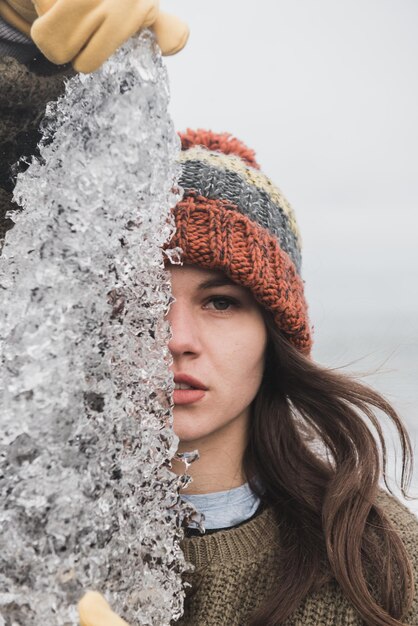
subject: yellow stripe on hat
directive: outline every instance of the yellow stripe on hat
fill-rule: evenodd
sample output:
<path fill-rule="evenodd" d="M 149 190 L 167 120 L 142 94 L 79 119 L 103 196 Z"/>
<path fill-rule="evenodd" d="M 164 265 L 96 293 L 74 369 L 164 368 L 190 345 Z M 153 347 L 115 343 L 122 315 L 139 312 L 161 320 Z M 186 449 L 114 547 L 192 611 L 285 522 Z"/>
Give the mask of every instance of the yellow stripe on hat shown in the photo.
<path fill-rule="evenodd" d="M 241 158 L 232 154 L 227 155 L 209 150 L 200 146 L 195 146 L 181 152 L 179 158 L 179 162 L 196 161 L 201 161 L 217 169 L 227 170 L 235 173 L 241 176 L 246 182 L 267 193 L 272 201 L 281 208 L 288 218 L 290 228 L 296 237 L 300 248 L 302 243 L 300 232 L 296 220 L 294 212 L 288 201 L 279 189 L 273 184 L 269 178 L 259 171 L 245 164 Z"/>

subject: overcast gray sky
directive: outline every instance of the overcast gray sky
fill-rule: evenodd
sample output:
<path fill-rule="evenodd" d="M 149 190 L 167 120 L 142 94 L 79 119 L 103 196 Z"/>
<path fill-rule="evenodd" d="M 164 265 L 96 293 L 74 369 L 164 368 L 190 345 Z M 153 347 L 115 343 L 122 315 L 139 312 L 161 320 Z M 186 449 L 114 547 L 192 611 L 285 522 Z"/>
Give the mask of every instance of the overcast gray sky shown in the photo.
<path fill-rule="evenodd" d="M 167 59 L 172 89 L 172 114 L 178 128 L 199 127 L 230 131 L 254 148 L 262 168 L 284 192 L 296 211 L 304 242 L 304 275 L 317 332 L 324 332 L 321 322 L 322 311 L 331 305 L 334 315 L 357 315 L 361 305 L 363 315 L 397 315 L 400 309 L 418 318 L 418 255 L 416 241 L 418 222 L 418 36 L 418 2 L 414 0 L 260 0 L 256 3 L 243 0 L 179 0 L 175 3 L 162 0 L 162 8 L 175 11 L 189 22 L 192 34 L 184 52 Z"/>
<path fill-rule="evenodd" d="M 418 0 L 233 0 L 161 0 L 162 8 L 182 16 L 192 28 L 189 43 L 183 52 L 167 60 L 172 92 L 172 115 L 178 129 L 202 127 L 232 132 L 255 150 L 261 167 L 283 191 L 296 211 L 304 242 L 303 273 L 315 335 L 314 357 L 333 367 L 357 360 L 352 369 L 364 371 L 381 367 L 380 373 L 368 380 L 387 394 L 407 420 L 415 439 L 418 431 L 418 119 Z"/>

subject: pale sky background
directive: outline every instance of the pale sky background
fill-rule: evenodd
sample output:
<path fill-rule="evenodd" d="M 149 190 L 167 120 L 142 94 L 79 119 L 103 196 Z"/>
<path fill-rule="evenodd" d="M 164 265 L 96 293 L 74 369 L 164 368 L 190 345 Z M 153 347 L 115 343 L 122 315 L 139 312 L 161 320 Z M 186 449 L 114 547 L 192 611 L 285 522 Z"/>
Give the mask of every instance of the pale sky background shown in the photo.
<path fill-rule="evenodd" d="M 418 456 L 418 41 L 418 0 L 210 0 L 179 0 L 175 2 L 162 0 L 161 7 L 184 18 L 192 28 L 189 43 L 183 52 L 167 60 L 172 92 L 171 113 L 178 129 L 199 127 L 231 132 L 254 149 L 262 169 L 280 187 L 295 209 L 303 239 L 303 273 L 315 336 L 314 358 L 333 367 L 347 365 L 351 371 L 364 372 L 380 370 L 365 379 L 388 397 L 406 421 Z M 412 489 L 418 496 L 418 458 Z M 407 505 L 418 512 L 418 502 Z"/>

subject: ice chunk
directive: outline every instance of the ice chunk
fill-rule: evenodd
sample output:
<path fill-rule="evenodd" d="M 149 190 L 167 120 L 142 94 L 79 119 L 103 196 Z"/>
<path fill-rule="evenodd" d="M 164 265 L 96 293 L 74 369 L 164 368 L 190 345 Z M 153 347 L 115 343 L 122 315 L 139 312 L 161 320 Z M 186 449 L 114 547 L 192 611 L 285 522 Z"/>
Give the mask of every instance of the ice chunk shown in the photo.
<path fill-rule="evenodd" d="M 8 232 L 0 263 L 1 405 L 0 470 L 0 617 L 7 626 L 77 625 L 76 602 L 87 588 L 100 590 L 130 624 L 163 626 L 181 615 L 184 596 L 181 574 L 189 569 L 179 545 L 184 533 L 180 523 L 194 512 L 177 494 L 188 477 L 177 477 L 168 469 L 179 442 L 172 429 L 172 392 L 171 357 L 167 347 L 170 330 L 164 318 L 172 298 L 168 272 L 164 268 L 162 246 L 175 230 L 170 210 L 180 198 L 178 189 L 180 143 L 167 110 L 169 95 L 166 71 L 150 31 L 130 40 L 97 72 L 71 79 L 61 100 L 48 105 L 39 157 L 18 177 L 14 197 L 23 210 L 10 215 L 17 225 Z M 179 249 L 171 254 L 174 262 L 180 262 Z"/>

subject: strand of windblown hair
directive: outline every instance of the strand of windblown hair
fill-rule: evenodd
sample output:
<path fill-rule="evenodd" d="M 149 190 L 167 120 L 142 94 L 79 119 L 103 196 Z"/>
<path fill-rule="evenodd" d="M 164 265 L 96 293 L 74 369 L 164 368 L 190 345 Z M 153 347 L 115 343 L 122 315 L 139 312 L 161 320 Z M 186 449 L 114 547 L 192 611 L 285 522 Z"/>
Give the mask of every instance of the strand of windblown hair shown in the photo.
<path fill-rule="evenodd" d="M 179 501 L 178 490 L 186 478 L 177 479 L 167 468 L 179 442 L 172 429 L 171 395 L 173 388 L 168 348 L 169 326 L 163 319 L 172 297 L 161 246 L 174 233 L 170 209 L 181 198 L 175 186 L 180 171 L 176 161 L 180 145 L 167 111 L 169 94 L 166 72 L 151 34 L 147 32 L 125 44 L 100 70 L 90 75 L 79 75 L 67 83 L 64 97 L 48 106 L 39 156 L 18 179 L 13 199 L 24 209 L 11 216 L 17 225 L 8 233 L 0 263 L 1 403 L 2 425 L 0 439 L 0 622 L 10 625 L 78 624 L 75 604 L 87 587 L 101 591 L 128 623 L 161 626 L 181 615 L 184 595 L 180 574 L 188 569 L 179 546 L 182 518 L 191 514 L 191 508 Z"/>

